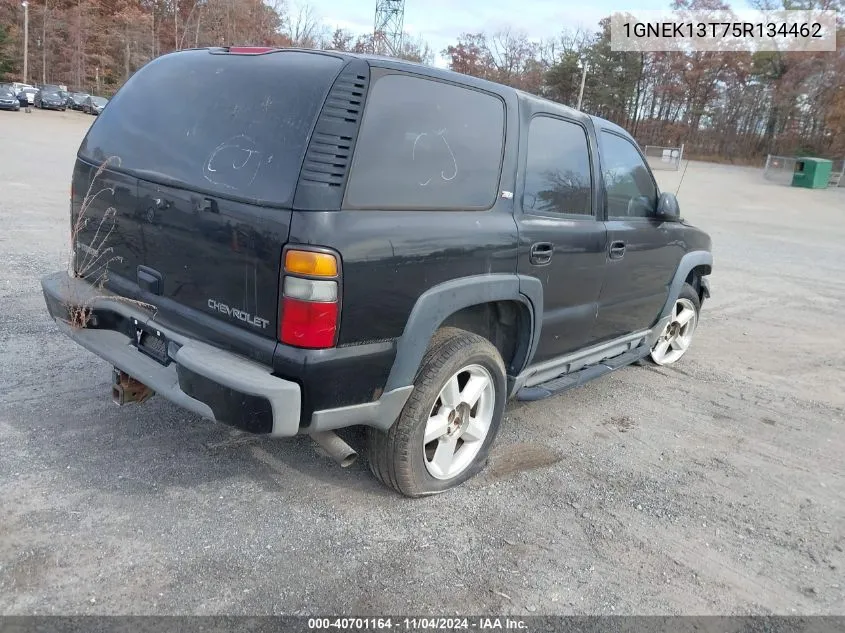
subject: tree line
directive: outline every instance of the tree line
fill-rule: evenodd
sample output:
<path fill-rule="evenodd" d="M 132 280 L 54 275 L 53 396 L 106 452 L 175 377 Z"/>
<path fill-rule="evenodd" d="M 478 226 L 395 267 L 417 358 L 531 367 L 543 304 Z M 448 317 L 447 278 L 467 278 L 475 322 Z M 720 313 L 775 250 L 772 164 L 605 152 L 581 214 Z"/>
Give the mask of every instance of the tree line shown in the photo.
<path fill-rule="evenodd" d="M 444 51 L 452 70 L 498 81 L 574 107 L 584 79 L 582 110 L 611 120 L 630 130 L 641 145 L 685 146 L 685 155 L 702 159 L 757 164 L 765 154 L 810 154 L 838 159 L 845 157 L 845 29 L 840 17 L 836 52 L 805 53 L 801 52 L 618 52 L 610 50 L 610 17 L 601 20 L 597 31 L 570 30 L 551 40 L 533 41 L 522 34 L 506 31 L 493 34 L 466 33 Z M 779 8 L 758 0 L 758 8 L 829 9 L 845 10 L 842 0 L 797 3 L 787 0 Z M 675 0 L 673 9 L 729 9 L 720 0 Z"/>
<path fill-rule="evenodd" d="M 310 4 L 291 9 L 281 0 L 29 0 L 29 33 L 28 78 L 29 82 L 65 84 L 74 89 L 113 93 L 136 70 L 148 61 L 164 53 L 202 46 L 244 45 L 342 49 L 363 52 L 373 52 L 373 34 L 356 35 L 339 29 L 332 33 L 319 19 Z M 19 0 L 0 0 L 0 79 L 20 80 L 23 69 L 24 11 Z M 434 55 L 425 42 L 407 35 L 400 56 L 424 63 L 433 62 Z"/>
<path fill-rule="evenodd" d="M 440 53 L 452 70 L 502 83 L 575 107 L 584 78 L 582 110 L 613 120 L 631 131 L 642 145 L 685 145 L 688 157 L 756 163 L 764 155 L 806 153 L 837 158 L 845 157 L 845 29 L 840 21 L 837 52 L 817 53 L 657 52 L 645 53 L 611 51 L 609 18 L 604 18 L 595 31 L 565 30 L 556 38 L 535 41 L 515 29 L 491 33 L 467 31 Z M 29 0 L 29 81 L 64 84 L 74 89 L 109 95 L 148 60 L 167 52 L 200 46 L 245 45 L 288 46 L 386 54 L 371 34 L 329 28 L 309 5 L 291 7 L 283 0 Z M 23 59 L 23 10 L 18 0 L 0 0 L 0 78 L 20 81 Z M 436 54 L 424 39 L 406 34 L 399 57 L 431 65 Z M 843 0 L 781 0 L 792 8 L 845 8 Z M 674 9 L 711 9 L 728 8 L 719 0 L 675 0 Z"/>

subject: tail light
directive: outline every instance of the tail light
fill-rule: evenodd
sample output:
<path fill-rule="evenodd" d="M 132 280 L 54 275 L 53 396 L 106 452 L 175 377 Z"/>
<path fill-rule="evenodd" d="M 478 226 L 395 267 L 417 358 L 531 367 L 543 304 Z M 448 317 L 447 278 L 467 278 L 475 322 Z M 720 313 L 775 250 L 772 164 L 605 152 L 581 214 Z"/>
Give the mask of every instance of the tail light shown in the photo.
<path fill-rule="evenodd" d="M 291 249 L 285 252 L 279 327 L 279 340 L 288 345 L 304 348 L 320 349 L 333 347 L 336 343 L 339 314 L 339 269 L 337 256 L 329 253 Z"/>

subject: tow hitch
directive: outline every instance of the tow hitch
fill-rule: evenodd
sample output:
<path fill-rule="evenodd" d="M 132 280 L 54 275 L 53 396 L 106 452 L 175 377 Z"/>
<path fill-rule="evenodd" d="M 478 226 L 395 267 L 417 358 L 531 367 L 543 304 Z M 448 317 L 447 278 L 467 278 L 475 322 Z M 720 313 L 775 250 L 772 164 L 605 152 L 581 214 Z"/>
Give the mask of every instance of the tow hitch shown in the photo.
<path fill-rule="evenodd" d="M 113 368 L 112 401 L 119 406 L 134 402 L 140 403 L 150 398 L 155 392 L 144 384 L 117 368 Z"/>

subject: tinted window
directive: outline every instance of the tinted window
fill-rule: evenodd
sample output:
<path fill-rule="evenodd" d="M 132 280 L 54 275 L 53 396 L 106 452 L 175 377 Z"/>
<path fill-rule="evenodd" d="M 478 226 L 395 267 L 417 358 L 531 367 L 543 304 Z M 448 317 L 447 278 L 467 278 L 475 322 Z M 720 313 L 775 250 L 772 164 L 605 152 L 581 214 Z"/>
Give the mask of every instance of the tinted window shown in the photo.
<path fill-rule="evenodd" d="M 657 200 L 657 190 L 652 177 L 638 151 L 630 141 L 611 133 L 602 132 L 601 136 L 604 179 L 607 195 L 608 217 L 647 217 L 653 214 Z"/>
<path fill-rule="evenodd" d="M 0 97 L 6 98 L 10 98 L 15 95 L 13 95 L 12 91 L 6 88 L 0 88 Z"/>
<path fill-rule="evenodd" d="M 547 117 L 536 117 L 530 122 L 523 202 L 523 210 L 567 214 L 590 215 L 592 211 L 590 158 L 586 133 L 583 127 L 573 123 Z"/>
<path fill-rule="evenodd" d="M 346 202 L 352 206 L 375 208 L 490 208 L 497 198 L 504 137 L 504 103 L 490 94 L 435 81 L 400 75 L 386 75 L 376 81 L 368 98 L 346 195 Z"/>
<path fill-rule="evenodd" d="M 112 156 L 119 158 L 119 168 L 142 177 L 162 180 L 239 199 L 289 205 L 299 173 L 308 137 L 343 60 L 325 55 L 290 51 L 261 55 L 228 55 L 199 50 L 162 56 L 135 73 L 113 98 L 91 128 L 80 149 L 81 156 L 97 164 Z"/>

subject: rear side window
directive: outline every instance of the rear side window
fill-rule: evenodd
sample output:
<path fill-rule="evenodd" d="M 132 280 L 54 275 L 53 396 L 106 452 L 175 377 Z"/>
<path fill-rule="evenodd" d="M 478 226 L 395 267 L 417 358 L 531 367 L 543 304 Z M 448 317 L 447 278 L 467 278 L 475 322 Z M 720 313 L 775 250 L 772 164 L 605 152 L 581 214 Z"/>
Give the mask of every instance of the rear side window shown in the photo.
<path fill-rule="evenodd" d="M 201 50 L 163 56 L 138 71 L 113 98 L 90 130 L 80 149 L 80 157 L 99 164 L 110 157 L 117 157 L 110 164 L 135 175 L 244 200 L 289 205 L 298 178 L 308 138 L 323 101 L 342 65 L 341 59 L 325 55 L 290 51 L 261 55 L 214 54 Z"/>
<path fill-rule="evenodd" d="M 375 82 L 368 97 L 346 193 L 346 206 L 379 209 L 487 209 L 493 205 L 497 197 L 504 139 L 504 103 L 494 95 L 441 82 L 403 75 L 392 74 L 383 76 Z"/>
<path fill-rule="evenodd" d="M 571 215 L 592 215 L 592 184 L 590 160 L 586 130 L 578 124 L 544 116 L 532 118 L 529 130 L 525 184 L 522 206 L 525 211 Z"/>

